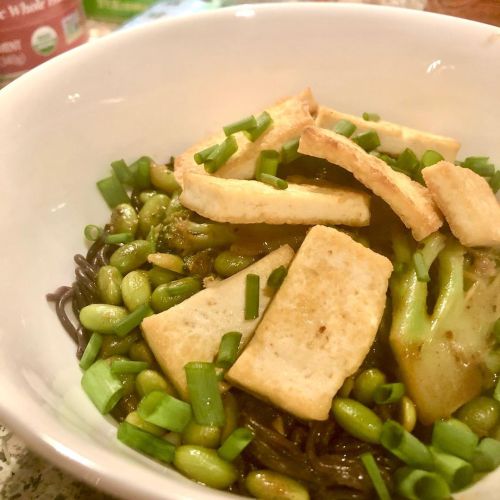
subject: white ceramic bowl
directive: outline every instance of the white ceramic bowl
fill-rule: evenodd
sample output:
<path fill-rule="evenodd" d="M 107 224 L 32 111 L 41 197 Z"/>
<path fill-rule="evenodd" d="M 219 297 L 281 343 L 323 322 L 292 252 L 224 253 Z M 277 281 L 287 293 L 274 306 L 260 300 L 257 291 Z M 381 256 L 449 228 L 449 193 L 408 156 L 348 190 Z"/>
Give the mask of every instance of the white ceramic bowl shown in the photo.
<path fill-rule="evenodd" d="M 388 119 L 461 139 L 463 146 L 461 155 L 485 154 L 500 162 L 499 126 L 500 38 L 497 28 L 452 18 L 399 9 L 335 4 L 284 4 L 238 7 L 190 17 L 167 20 L 118 34 L 67 53 L 32 71 L 0 92 L 0 304 L 0 418 L 36 451 L 96 487 L 126 498 L 213 499 L 228 495 L 197 485 L 117 443 L 112 422 L 98 414 L 80 389 L 80 371 L 74 356 L 75 348 L 45 301 L 45 293 L 73 280 L 72 255 L 85 249 L 81 229 L 88 223 L 103 223 L 108 212 L 95 187 L 95 181 L 106 175 L 110 161 L 123 157 L 129 161 L 144 153 L 161 160 L 181 151 L 195 139 L 229 121 L 259 109 L 279 98 L 311 85 L 320 102 L 350 112 L 376 111 Z M 475 488 L 483 488 L 480 498 L 492 498 L 500 481 L 497 473 Z"/>

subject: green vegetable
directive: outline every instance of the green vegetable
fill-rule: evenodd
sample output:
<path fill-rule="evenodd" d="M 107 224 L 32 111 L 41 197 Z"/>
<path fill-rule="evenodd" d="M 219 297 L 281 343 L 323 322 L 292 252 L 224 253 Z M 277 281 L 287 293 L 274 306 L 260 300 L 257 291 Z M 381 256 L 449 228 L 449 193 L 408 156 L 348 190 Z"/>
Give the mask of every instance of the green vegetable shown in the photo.
<path fill-rule="evenodd" d="M 256 470 L 249 473 L 245 480 L 245 486 L 252 496 L 264 500 L 309 500 L 310 496 L 306 488 L 298 482 L 289 477 L 274 471 L 268 470 Z"/>
<path fill-rule="evenodd" d="M 180 274 L 184 274 L 184 262 L 182 258 L 177 255 L 168 253 L 155 253 L 148 257 L 149 262 L 163 269 L 166 269 L 175 273 Z"/>
<path fill-rule="evenodd" d="M 254 438 L 254 433 L 249 429 L 245 427 L 240 427 L 233 431 L 225 440 L 217 452 L 219 456 L 225 460 L 230 461 L 235 460 Z"/>
<path fill-rule="evenodd" d="M 144 204 L 150 199 L 156 195 L 158 194 L 158 192 L 154 190 L 145 190 L 141 192 L 140 193 L 138 197 L 141 203 Z"/>
<path fill-rule="evenodd" d="M 377 148 L 381 143 L 378 134 L 374 131 L 368 131 L 359 134 L 352 138 L 353 142 L 354 142 L 363 149 L 367 152 L 369 152 Z"/>
<path fill-rule="evenodd" d="M 162 428 L 153 424 L 147 422 L 139 416 L 138 411 L 133 411 L 129 413 L 125 419 L 126 422 L 139 428 L 142 430 L 159 437 L 165 434 L 165 430 Z"/>
<path fill-rule="evenodd" d="M 175 192 L 180 190 L 180 186 L 177 181 L 173 172 L 166 167 L 168 166 L 152 163 L 150 167 L 150 179 L 153 186 L 161 190 L 167 194 L 167 195 L 171 195 Z"/>
<path fill-rule="evenodd" d="M 419 166 L 419 162 L 414 152 L 410 149 L 406 148 L 398 157 L 394 165 L 395 169 L 411 177 L 412 177 Z"/>
<path fill-rule="evenodd" d="M 155 313 L 159 313 L 164 311 L 184 301 L 187 297 L 180 295 L 171 295 L 170 290 L 169 283 L 158 286 L 154 291 L 151 296 L 151 306 Z"/>
<path fill-rule="evenodd" d="M 153 353 L 144 340 L 140 340 L 131 345 L 130 350 L 129 348 L 128 354 L 131 360 L 138 361 L 142 361 L 147 363 L 151 366 L 155 363 L 155 359 Z"/>
<path fill-rule="evenodd" d="M 403 397 L 405 393 L 405 389 L 404 384 L 400 383 L 393 383 L 391 384 L 383 384 L 378 386 L 375 390 L 373 394 L 373 398 L 376 404 L 388 404 L 398 402 Z"/>
<path fill-rule="evenodd" d="M 404 467 L 396 472 L 397 492 L 404 498 L 411 500 L 446 500 L 450 498 L 450 490 L 445 480 L 439 475 L 435 473 L 422 470 L 414 469 L 408 467 Z"/>
<path fill-rule="evenodd" d="M 108 244 L 114 244 L 116 245 L 121 244 L 128 243 L 134 240 L 134 236 L 130 233 L 126 232 L 127 233 L 122 233 L 110 234 L 105 237 L 105 243 Z"/>
<path fill-rule="evenodd" d="M 130 201 L 129 197 L 126 192 L 119 180 L 114 176 L 112 176 L 101 180 L 97 182 L 97 187 L 101 193 L 104 199 L 110 208 L 113 208 L 118 205 L 122 203 L 127 203 Z"/>
<path fill-rule="evenodd" d="M 256 118 L 257 123 L 256 127 L 248 130 L 244 132 L 247 137 L 251 142 L 255 142 L 271 125 L 273 123 L 273 119 L 267 111 L 265 111 Z"/>
<path fill-rule="evenodd" d="M 233 155 L 237 152 L 238 148 L 238 144 L 235 138 L 231 135 L 224 140 L 208 157 L 205 163 L 205 170 L 209 173 L 214 173 L 222 167 L 230 158 Z"/>
<path fill-rule="evenodd" d="M 252 320 L 258 318 L 259 314 L 260 285 L 260 279 L 259 275 L 251 274 L 246 275 L 245 302 L 245 309 L 244 314 L 245 320 Z"/>
<path fill-rule="evenodd" d="M 80 322 L 88 330 L 103 334 L 113 334 L 116 326 L 120 321 L 126 317 L 128 313 L 126 309 L 122 307 L 106 304 L 91 304 L 82 308 L 79 315 Z"/>
<path fill-rule="evenodd" d="M 500 170 L 495 172 L 492 176 L 489 181 L 490 186 L 492 190 L 495 194 L 500 190 Z"/>
<path fill-rule="evenodd" d="M 371 121 L 376 122 L 380 121 L 380 115 L 376 113 L 363 112 L 362 118 L 366 121 Z"/>
<path fill-rule="evenodd" d="M 376 368 L 372 368 L 362 371 L 356 378 L 352 389 L 354 398 L 363 404 L 369 406 L 373 404 L 374 400 L 373 398 L 375 390 L 381 385 L 385 384 L 386 380 L 385 374 Z"/>
<path fill-rule="evenodd" d="M 208 159 L 212 153 L 213 153 L 218 149 L 219 145 L 220 144 L 216 144 L 211 146 L 210 146 L 194 154 L 194 158 L 195 162 L 199 165 L 205 163 Z"/>
<path fill-rule="evenodd" d="M 408 432 L 412 432 L 416 424 L 417 417 L 415 405 L 411 399 L 406 396 L 403 396 L 400 401 L 399 412 L 399 420 L 401 424 Z"/>
<path fill-rule="evenodd" d="M 198 278 L 192 277 L 185 277 L 172 281 L 167 285 L 169 292 L 172 296 L 182 296 L 183 298 L 187 298 L 201 290 L 202 286 L 201 282 Z"/>
<path fill-rule="evenodd" d="M 224 440 L 236 429 L 238 421 L 239 415 L 238 405 L 236 400 L 234 396 L 228 391 L 222 395 L 222 399 L 225 417 L 225 423 L 222 432 L 221 439 Z"/>
<path fill-rule="evenodd" d="M 478 438 L 466 424 L 456 419 L 438 420 L 434 424 L 432 436 L 432 443 L 433 447 L 440 449 L 449 454 L 454 455 L 468 461 L 472 460 L 478 442 Z"/>
<path fill-rule="evenodd" d="M 222 336 L 216 360 L 215 365 L 216 367 L 228 370 L 236 360 L 240 343 L 242 336 L 241 332 L 228 332 Z"/>
<path fill-rule="evenodd" d="M 117 356 L 126 355 L 131 347 L 139 338 L 139 334 L 137 332 L 133 332 L 123 337 L 115 335 L 107 335 L 103 336 L 103 341 L 100 354 L 101 358 L 108 358 L 113 356 Z"/>
<path fill-rule="evenodd" d="M 150 168 L 153 162 L 152 159 L 146 156 L 142 156 L 129 166 L 134 175 L 134 184 L 137 189 L 142 190 L 147 189 L 151 186 L 150 175 Z"/>
<path fill-rule="evenodd" d="M 86 225 L 84 229 L 84 235 L 87 240 L 91 241 L 95 241 L 102 235 L 103 231 L 103 229 L 98 226 L 94 225 Z"/>
<path fill-rule="evenodd" d="M 356 126 L 351 122 L 347 120 L 343 119 L 338 121 L 335 125 L 333 130 L 337 133 L 346 137 L 351 137 L 354 132 L 355 132 L 356 128 Z"/>
<path fill-rule="evenodd" d="M 483 439 L 482 439 L 474 454 L 472 461 L 475 470 L 488 472 L 497 468 L 500 464 L 500 441 L 488 437 Z"/>
<path fill-rule="evenodd" d="M 111 166 L 113 171 L 115 175 L 122 184 L 126 184 L 131 186 L 134 184 L 134 180 L 133 175 L 131 171 L 124 160 L 122 159 L 111 162 Z"/>
<path fill-rule="evenodd" d="M 79 364 L 80 368 L 84 370 L 88 369 L 94 362 L 98 355 L 102 345 L 102 336 L 97 333 L 93 333 L 84 351 L 81 359 Z"/>
<path fill-rule="evenodd" d="M 216 451 L 201 446 L 189 445 L 180 445 L 175 452 L 174 465 L 178 470 L 189 478 L 213 488 L 220 489 L 225 489 L 235 482 L 238 476 L 236 468 L 230 463 L 222 459 L 218 456 Z"/>
<path fill-rule="evenodd" d="M 203 446 L 209 448 L 215 448 L 219 445 L 221 437 L 221 428 L 216 426 L 209 426 L 201 425 L 192 420 L 191 420 L 184 429 L 182 435 L 182 443 Z"/>
<path fill-rule="evenodd" d="M 391 498 L 390 494 L 384 481 L 381 475 L 373 454 L 369 452 L 361 454 L 361 460 L 371 480 L 379 499 L 382 500 L 390 500 Z"/>
<path fill-rule="evenodd" d="M 487 436 L 492 429 L 497 425 L 500 417 L 500 403 L 494 399 L 485 396 L 481 396 L 468 402 L 460 408 L 457 414 L 457 418 L 463 422 L 477 435 L 481 437 Z"/>
<path fill-rule="evenodd" d="M 121 289 L 123 301 L 128 309 L 132 311 L 143 305 L 148 305 L 151 297 L 151 287 L 149 281 L 147 271 L 135 270 L 126 274 L 121 283 Z"/>
<path fill-rule="evenodd" d="M 267 286 L 275 290 L 277 290 L 281 285 L 286 277 L 287 273 L 287 268 L 283 265 L 274 269 L 269 276 L 267 282 Z"/>
<path fill-rule="evenodd" d="M 422 252 L 416 251 L 413 255 L 413 262 L 418 281 L 423 282 L 430 282 L 429 272 L 428 274 L 428 268 L 425 262 Z"/>
<path fill-rule="evenodd" d="M 299 138 L 295 138 L 297 139 L 292 139 L 288 141 L 282 146 L 281 151 L 281 158 L 283 164 L 288 164 L 302 156 L 302 154 L 298 152 L 299 142 Z"/>
<path fill-rule="evenodd" d="M 178 278 L 178 274 L 169 270 L 161 268 L 157 266 L 153 266 L 148 272 L 147 270 L 149 280 L 154 287 L 158 287 L 160 285 L 169 283 L 174 280 Z"/>
<path fill-rule="evenodd" d="M 481 176 L 486 177 L 491 177 L 495 172 L 495 166 L 489 162 L 489 157 L 467 157 L 463 162 L 462 167 L 468 168 L 476 173 Z"/>
<path fill-rule="evenodd" d="M 431 452 L 434 462 L 435 469 L 446 481 L 452 491 L 457 491 L 466 487 L 472 482 L 474 473 L 472 465 L 462 459 L 455 456 L 443 453 L 437 449 L 431 447 Z"/>
<path fill-rule="evenodd" d="M 128 233 L 135 235 L 138 227 L 138 217 L 134 208 L 129 203 L 121 203 L 114 208 L 111 213 L 111 217 L 110 221 L 113 234 Z"/>
<path fill-rule="evenodd" d="M 379 443 L 380 439 L 380 435 L 382 428 L 382 421 L 373 411 L 357 401 L 346 398 L 334 398 L 332 405 L 332 411 L 336 422 L 348 433 L 362 441 L 375 444 Z"/>
<path fill-rule="evenodd" d="M 259 180 L 264 183 L 273 187 L 276 189 L 280 190 L 284 190 L 288 188 L 288 184 L 285 180 L 275 176 L 263 173 L 259 176 Z"/>
<path fill-rule="evenodd" d="M 262 174 L 266 174 L 276 176 L 277 171 L 280 160 L 280 154 L 278 151 L 270 150 L 264 150 L 260 152 L 257 162 L 255 173 L 255 178 L 260 181 Z"/>
<path fill-rule="evenodd" d="M 119 378 L 111 372 L 110 363 L 101 359 L 92 364 L 83 374 L 81 382 L 82 387 L 86 394 L 96 407 L 102 414 L 106 414 L 110 412 L 124 394 L 124 390 L 121 382 Z"/>
<path fill-rule="evenodd" d="M 147 369 L 138 374 L 135 381 L 136 389 L 139 396 L 143 397 L 154 391 L 162 391 L 175 397 L 176 392 L 172 385 L 158 372 L 151 369 Z"/>
<path fill-rule="evenodd" d="M 255 261 L 255 257 L 236 254 L 236 253 L 227 250 L 218 254 L 214 262 L 215 271 L 222 277 L 228 277 L 233 275 L 249 266 Z"/>
<path fill-rule="evenodd" d="M 149 364 L 145 362 L 141 361 L 134 361 L 123 359 L 116 359 L 111 362 L 111 372 L 115 374 L 136 374 L 148 368 Z"/>
<path fill-rule="evenodd" d="M 257 127 L 257 122 L 254 116 L 250 114 L 250 116 L 244 118 L 237 121 L 231 123 L 223 127 L 223 130 L 226 136 L 227 137 L 235 133 L 243 131 L 247 131 L 253 129 Z"/>
<path fill-rule="evenodd" d="M 433 150 L 428 150 L 426 151 L 425 151 L 421 159 L 421 163 L 424 168 L 435 164 L 439 162 L 444 160 L 444 158 L 440 153 Z"/>
<path fill-rule="evenodd" d="M 110 261 L 110 265 L 114 266 L 124 275 L 131 271 L 140 267 L 147 262 L 147 256 L 154 251 L 151 242 L 144 240 L 136 240 L 117 249 L 111 256 Z"/>
<path fill-rule="evenodd" d="M 164 194 L 157 194 L 146 201 L 138 214 L 140 235 L 147 236 L 151 228 L 163 222 L 167 212 L 167 209 L 170 203 L 170 198 Z"/>
<path fill-rule="evenodd" d="M 118 269 L 113 266 L 107 265 L 100 268 L 97 274 L 97 286 L 101 300 L 106 304 L 115 305 L 120 305 L 122 302 L 121 288 L 122 276 Z"/>

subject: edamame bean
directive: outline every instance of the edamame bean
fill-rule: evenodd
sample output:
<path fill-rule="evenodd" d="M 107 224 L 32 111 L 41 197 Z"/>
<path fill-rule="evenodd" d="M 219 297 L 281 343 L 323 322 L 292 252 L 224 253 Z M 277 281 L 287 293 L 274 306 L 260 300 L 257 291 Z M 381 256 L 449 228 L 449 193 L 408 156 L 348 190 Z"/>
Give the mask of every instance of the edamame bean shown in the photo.
<path fill-rule="evenodd" d="M 135 240 L 135 241 L 128 243 L 119 248 L 111 255 L 110 264 L 115 267 L 124 275 L 133 270 L 138 268 L 147 262 L 147 256 L 155 250 L 151 242 L 144 240 Z"/>
<path fill-rule="evenodd" d="M 269 470 L 257 470 L 249 473 L 245 479 L 245 486 L 251 494 L 253 496 L 259 499 L 266 500 L 309 500 L 309 494 L 306 488 L 298 482 L 282 474 Z"/>
<path fill-rule="evenodd" d="M 158 313 L 166 310 L 175 305 L 180 303 L 201 289 L 201 282 L 199 279 L 191 277 L 186 277 L 158 286 L 153 292 L 151 298 L 151 305 L 154 311 Z"/>
<path fill-rule="evenodd" d="M 205 426 L 197 424 L 194 420 L 191 420 L 182 433 L 182 440 L 183 444 L 189 444 L 203 446 L 209 448 L 215 448 L 220 444 L 221 430 L 219 427 L 211 426 Z"/>
<path fill-rule="evenodd" d="M 156 187 L 167 193 L 168 195 L 172 195 L 176 191 L 180 190 L 180 186 L 176 180 L 173 172 L 168 169 L 165 165 L 160 165 L 152 163 L 150 167 L 150 173 L 151 183 Z"/>
<path fill-rule="evenodd" d="M 237 471 L 234 465 L 220 458 L 215 450 L 209 449 L 201 446 L 189 445 L 181 445 L 176 450 L 173 463 L 177 469 L 189 478 L 213 488 L 222 489 L 226 489 L 237 480 Z"/>
<path fill-rule="evenodd" d="M 144 304 L 149 304 L 151 296 L 151 287 L 149 281 L 147 271 L 136 270 L 129 273 L 123 278 L 121 285 L 121 289 L 123 300 L 127 308 L 131 311 Z"/>
<path fill-rule="evenodd" d="M 415 405 L 411 399 L 404 395 L 400 401 L 399 416 L 399 420 L 401 424 L 407 432 L 412 432 L 416 424 L 417 417 Z"/>
<path fill-rule="evenodd" d="M 113 266 L 107 265 L 100 268 L 97 275 L 97 286 L 102 301 L 111 305 L 120 305 L 122 302 L 121 286 L 122 276 L 118 269 Z"/>
<path fill-rule="evenodd" d="M 372 368 L 363 371 L 355 379 L 353 390 L 353 397 L 364 405 L 371 405 L 374 403 L 373 396 L 375 390 L 378 386 L 386 383 L 386 375 L 377 368 Z"/>
<path fill-rule="evenodd" d="M 229 251 L 224 251 L 219 253 L 215 260 L 214 265 L 216 271 L 220 276 L 224 277 L 228 277 L 244 269 L 250 265 L 255 261 L 255 258 L 251 256 L 239 255 L 233 252 Z"/>
<path fill-rule="evenodd" d="M 140 417 L 137 411 L 132 411 L 134 412 L 129 413 L 125 419 L 125 421 L 139 428 L 156 436 L 163 436 L 165 432 L 161 427 L 157 426 L 146 421 Z"/>
<path fill-rule="evenodd" d="M 103 334 L 113 334 L 115 326 L 128 315 L 128 311 L 125 308 L 118 306 L 106 304 L 91 304 L 82 308 L 79 315 L 80 323 L 86 328 L 91 331 Z"/>
<path fill-rule="evenodd" d="M 136 389 L 139 395 L 143 397 L 153 391 L 158 390 L 163 391 L 173 396 L 176 396 L 176 392 L 172 385 L 156 370 L 147 369 L 139 373 L 136 378 L 135 383 Z"/>
<path fill-rule="evenodd" d="M 151 367 L 155 363 L 155 359 L 152 352 L 148 346 L 145 341 L 141 340 L 131 345 L 130 350 L 129 348 L 128 354 L 131 360 L 136 361 L 142 361 L 147 362 Z"/>
<path fill-rule="evenodd" d="M 155 266 L 153 266 L 148 272 L 148 277 L 151 283 L 154 287 L 158 287 L 159 285 L 166 284 L 178 278 L 178 274 L 172 271 Z"/>
<path fill-rule="evenodd" d="M 354 386 L 354 383 L 355 379 L 352 375 L 344 380 L 344 382 L 338 393 L 341 398 L 347 398 L 350 396 Z"/>
<path fill-rule="evenodd" d="M 110 220 L 112 229 L 112 233 L 130 233 L 135 235 L 138 225 L 138 217 L 136 212 L 132 205 L 125 203 L 123 203 L 116 206 L 112 211 Z"/>
<path fill-rule="evenodd" d="M 146 191 L 142 191 L 139 195 L 139 200 L 144 204 L 150 199 L 154 196 L 158 194 L 157 191 L 153 190 L 144 190 Z"/>
<path fill-rule="evenodd" d="M 224 408 L 225 417 L 225 424 L 222 429 L 221 442 L 223 442 L 237 427 L 239 414 L 239 410 L 237 402 L 235 397 L 229 392 L 227 392 L 222 395 L 222 399 Z"/>
<path fill-rule="evenodd" d="M 500 414 L 500 403 L 492 398 L 481 396 L 470 401 L 461 407 L 458 412 L 457 418 L 469 426 L 470 429 L 480 437 L 487 436 L 490 431 L 495 427 L 499 420 Z"/>
<path fill-rule="evenodd" d="M 148 234 L 152 226 L 155 226 L 161 223 L 165 217 L 166 212 L 170 202 L 169 197 L 163 194 L 157 194 L 146 201 L 138 214 L 139 222 L 139 228 L 140 234 L 144 237 Z"/>
<path fill-rule="evenodd" d="M 174 432 L 167 432 L 163 437 L 163 439 L 169 442 L 175 446 L 177 447 L 181 445 L 182 443 L 182 438 L 180 433 Z"/>
<path fill-rule="evenodd" d="M 133 332 L 124 337 L 120 337 L 115 335 L 108 335 L 104 336 L 100 352 L 100 356 L 105 359 L 112 356 L 119 355 L 123 355 L 127 354 L 132 344 L 136 342 L 139 338 L 139 333 Z"/>
<path fill-rule="evenodd" d="M 379 443 L 380 436 L 382 429 L 382 421 L 373 411 L 356 400 L 345 398 L 334 398 L 332 405 L 332 412 L 337 423 L 347 432 L 360 440 L 375 444 Z"/>

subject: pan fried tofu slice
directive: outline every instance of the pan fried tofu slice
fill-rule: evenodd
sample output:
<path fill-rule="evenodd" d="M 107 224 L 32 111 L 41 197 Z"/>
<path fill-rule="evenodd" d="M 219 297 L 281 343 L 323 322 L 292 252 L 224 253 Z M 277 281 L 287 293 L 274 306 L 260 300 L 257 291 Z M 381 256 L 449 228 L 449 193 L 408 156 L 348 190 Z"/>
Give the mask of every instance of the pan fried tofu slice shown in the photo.
<path fill-rule="evenodd" d="M 333 397 L 346 379 L 358 369 L 373 343 L 385 306 L 388 280 L 393 268 L 389 260 L 358 243 L 342 232 L 323 226 L 315 226 L 310 230 L 289 269 L 288 274 L 263 318 L 248 346 L 228 372 L 226 378 L 231 382 L 301 418 L 317 420 L 327 420 Z"/>
<path fill-rule="evenodd" d="M 325 159 L 329 162 L 340 166 L 349 171 L 363 184 L 386 202 L 412 232 L 415 239 L 419 241 L 437 230 L 443 223 L 441 215 L 427 189 L 404 174 L 395 171 L 382 160 L 365 152 L 362 148 L 349 139 L 332 131 L 315 127 L 308 127 L 303 133 L 300 140 L 299 152 L 309 155 Z"/>
<path fill-rule="evenodd" d="M 411 148 L 419 159 L 426 150 L 433 150 L 438 152 L 447 160 L 453 162 L 456 158 L 457 153 L 460 147 L 460 143 L 453 138 L 445 137 L 422 131 L 385 121 L 374 122 L 365 120 L 361 117 L 339 112 L 330 108 L 320 107 L 318 113 L 316 120 L 316 126 L 327 129 L 333 129 L 337 122 L 341 120 L 347 120 L 353 123 L 357 127 L 356 133 L 373 130 L 378 133 L 381 143 L 379 150 L 383 152 L 395 155 L 399 154 L 407 148 Z"/>
<path fill-rule="evenodd" d="M 311 112 L 317 108 L 311 90 L 307 89 L 298 95 L 286 99 L 267 109 L 273 120 L 269 128 L 254 142 L 249 141 L 243 133 L 234 134 L 238 144 L 238 151 L 216 172 L 216 176 L 225 178 L 250 179 L 254 178 L 256 162 L 262 150 L 280 150 L 283 144 L 290 140 L 299 138 L 305 127 L 315 124 Z M 220 132 L 209 137 L 194 145 L 175 159 L 174 165 L 176 178 L 182 184 L 183 174 L 188 171 L 206 174 L 203 165 L 197 165 L 194 159 L 194 154 L 215 144 L 219 144 L 226 138 L 222 130 Z"/>
<path fill-rule="evenodd" d="M 241 224 L 256 223 L 279 224 L 341 224 L 353 226 L 365 226 L 369 224 L 370 218 L 369 204 L 370 200 L 369 195 L 345 188 L 323 187 L 313 185 L 293 184 L 289 183 L 286 190 L 278 190 L 259 181 L 220 178 L 192 173 L 186 173 L 184 177 L 184 188 L 180 197 L 181 203 L 186 207 L 211 220 Z"/>
<path fill-rule="evenodd" d="M 458 167 L 448 162 L 443 161 L 422 170 L 423 177 L 436 203 L 443 213 L 449 225 L 452 232 L 464 246 L 472 247 L 477 246 L 500 246 L 500 207 L 499 203 L 485 179 L 469 169 Z"/>
<path fill-rule="evenodd" d="M 260 290 L 259 319 L 268 305 L 271 297 L 266 287 L 267 278 L 274 269 L 280 266 L 287 267 L 295 253 L 287 244 L 269 254 L 244 270 L 203 290 L 181 303 L 159 314 L 146 318 L 141 324 L 144 335 L 158 362 L 183 398 L 187 399 L 188 395 L 184 367 L 189 361 L 213 361 L 218 351 L 222 336 L 229 331 L 237 331 L 242 333 L 241 345 L 245 345 L 253 333 L 259 320 L 244 320 L 246 275 L 250 273 L 260 275 Z"/>

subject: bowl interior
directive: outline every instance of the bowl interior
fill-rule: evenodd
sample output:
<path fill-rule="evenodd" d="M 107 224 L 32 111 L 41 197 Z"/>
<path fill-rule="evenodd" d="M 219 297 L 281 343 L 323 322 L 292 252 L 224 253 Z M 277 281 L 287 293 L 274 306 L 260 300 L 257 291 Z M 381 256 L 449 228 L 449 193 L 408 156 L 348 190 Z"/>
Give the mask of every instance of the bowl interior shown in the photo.
<path fill-rule="evenodd" d="M 0 179 L 1 288 L 0 331 L 0 418 L 23 436 L 32 447 L 85 480 L 127 498 L 221 498 L 222 494 L 194 484 L 117 443 L 112 422 L 98 414 L 80 389 L 80 373 L 74 354 L 75 348 L 44 299 L 46 293 L 73 280 L 72 256 L 85 250 L 82 230 L 87 223 L 102 224 L 109 214 L 95 187 L 95 181 L 108 175 L 110 161 L 123 158 L 128 162 L 145 153 L 162 162 L 209 132 L 230 121 L 259 110 L 278 99 L 310 85 L 320 103 L 355 114 L 373 110 L 386 119 L 459 139 L 463 145 L 460 156 L 481 154 L 500 162 L 498 87 L 500 79 L 500 39 L 496 28 L 452 18 L 398 9 L 352 5 L 287 5 L 243 6 L 185 18 L 172 19 L 120 33 L 66 54 L 36 69 L 0 92 Z"/>

